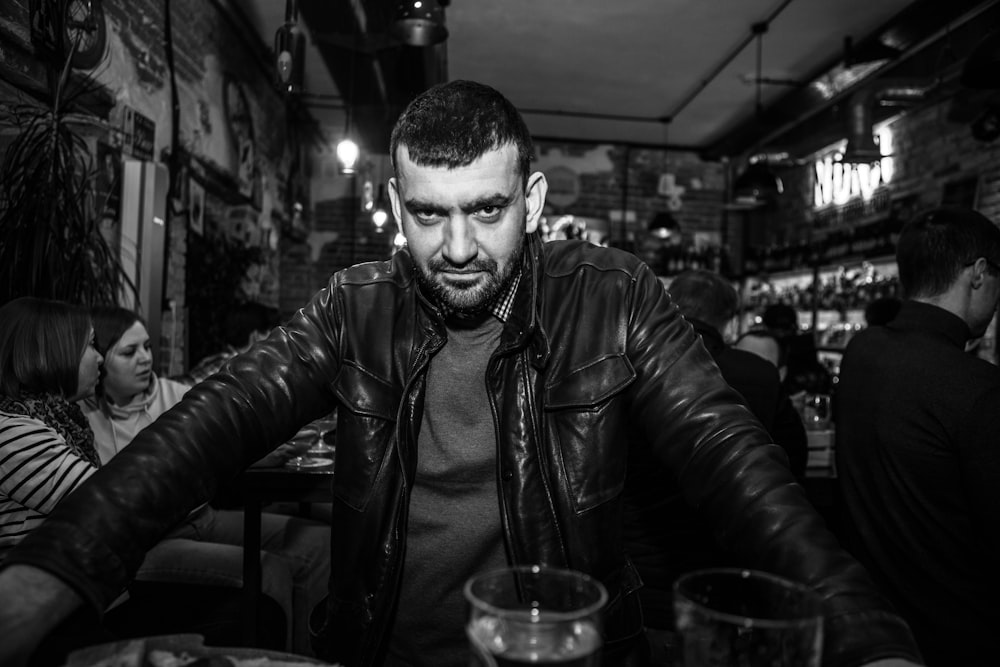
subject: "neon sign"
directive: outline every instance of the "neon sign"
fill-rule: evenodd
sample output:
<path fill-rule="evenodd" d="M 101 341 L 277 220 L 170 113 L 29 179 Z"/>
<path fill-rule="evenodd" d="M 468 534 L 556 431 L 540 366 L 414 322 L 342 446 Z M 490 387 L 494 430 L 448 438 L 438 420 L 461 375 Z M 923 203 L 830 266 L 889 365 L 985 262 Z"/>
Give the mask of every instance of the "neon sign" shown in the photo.
<path fill-rule="evenodd" d="M 878 130 L 880 152 L 883 156 L 880 161 L 869 164 L 855 164 L 839 162 L 841 151 L 836 149 L 814 163 L 814 208 L 821 208 L 833 205 L 843 205 L 854 199 L 870 200 L 877 189 L 891 182 L 894 172 L 894 159 L 892 155 L 892 133 L 887 125 Z"/>

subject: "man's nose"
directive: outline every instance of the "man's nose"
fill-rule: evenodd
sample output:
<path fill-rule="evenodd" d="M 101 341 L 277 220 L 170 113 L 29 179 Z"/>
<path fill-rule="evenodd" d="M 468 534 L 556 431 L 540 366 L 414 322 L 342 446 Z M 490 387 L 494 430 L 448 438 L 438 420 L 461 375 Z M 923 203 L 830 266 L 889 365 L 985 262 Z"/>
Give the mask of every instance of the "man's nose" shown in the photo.
<path fill-rule="evenodd" d="M 464 265 L 476 257 L 478 250 L 474 228 L 463 214 L 449 219 L 445 226 L 442 252 L 445 259 L 456 265 Z"/>

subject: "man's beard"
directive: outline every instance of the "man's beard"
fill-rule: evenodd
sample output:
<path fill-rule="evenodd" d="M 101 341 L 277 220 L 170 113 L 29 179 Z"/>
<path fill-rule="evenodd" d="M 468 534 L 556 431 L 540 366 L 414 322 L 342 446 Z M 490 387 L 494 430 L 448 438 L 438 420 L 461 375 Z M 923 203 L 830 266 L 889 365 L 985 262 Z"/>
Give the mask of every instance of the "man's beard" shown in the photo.
<path fill-rule="evenodd" d="M 525 244 L 523 238 L 511 256 L 510 261 L 501 271 L 496 261 L 492 259 L 478 259 L 461 266 L 457 266 L 442 258 L 429 260 L 426 268 L 416 263 L 416 276 L 425 292 L 438 304 L 455 315 L 464 318 L 478 317 L 485 313 L 509 288 L 521 267 Z M 467 284 L 444 283 L 441 279 L 442 271 L 448 270 L 481 271 L 486 275 L 485 280 Z"/>

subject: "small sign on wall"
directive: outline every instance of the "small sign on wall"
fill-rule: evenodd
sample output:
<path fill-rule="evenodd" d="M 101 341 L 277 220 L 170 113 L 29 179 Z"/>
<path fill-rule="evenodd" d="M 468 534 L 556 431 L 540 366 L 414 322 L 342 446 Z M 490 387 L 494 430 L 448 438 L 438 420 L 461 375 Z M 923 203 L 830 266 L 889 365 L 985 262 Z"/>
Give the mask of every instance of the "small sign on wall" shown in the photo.
<path fill-rule="evenodd" d="M 130 107 L 126 106 L 123 111 L 122 124 L 123 153 L 140 160 L 149 161 L 153 160 L 156 122 Z"/>

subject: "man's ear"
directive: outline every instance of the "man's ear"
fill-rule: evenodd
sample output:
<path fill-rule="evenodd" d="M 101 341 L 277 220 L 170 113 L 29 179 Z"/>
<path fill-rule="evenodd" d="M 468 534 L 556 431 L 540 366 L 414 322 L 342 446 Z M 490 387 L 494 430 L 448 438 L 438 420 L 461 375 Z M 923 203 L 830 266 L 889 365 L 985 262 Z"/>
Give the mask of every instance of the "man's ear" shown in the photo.
<path fill-rule="evenodd" d="M 977 289 L 984 284 L 986 274 L 989 268 L 989 264 L 985 258 L 979 257 L 973 264 L 971 268 L 971 284 L 973 288 Z"/>
<path fill-rule="evenodd" d="M 392 177 L 388 182 L 389 195 L 392 213 L 396 221 L 399 231 L 403 232 L 401 209 L 401 204 L 399 196 L 397 181 L 396 177 Z"/>
<path fill-rule="evenodd" d="M 535 172 L 529 176 L 526 189 L 526 233 L 530 234 L 536 231 L 543 211 L 547 190 L 547 180 L 542 172 Z"/>

